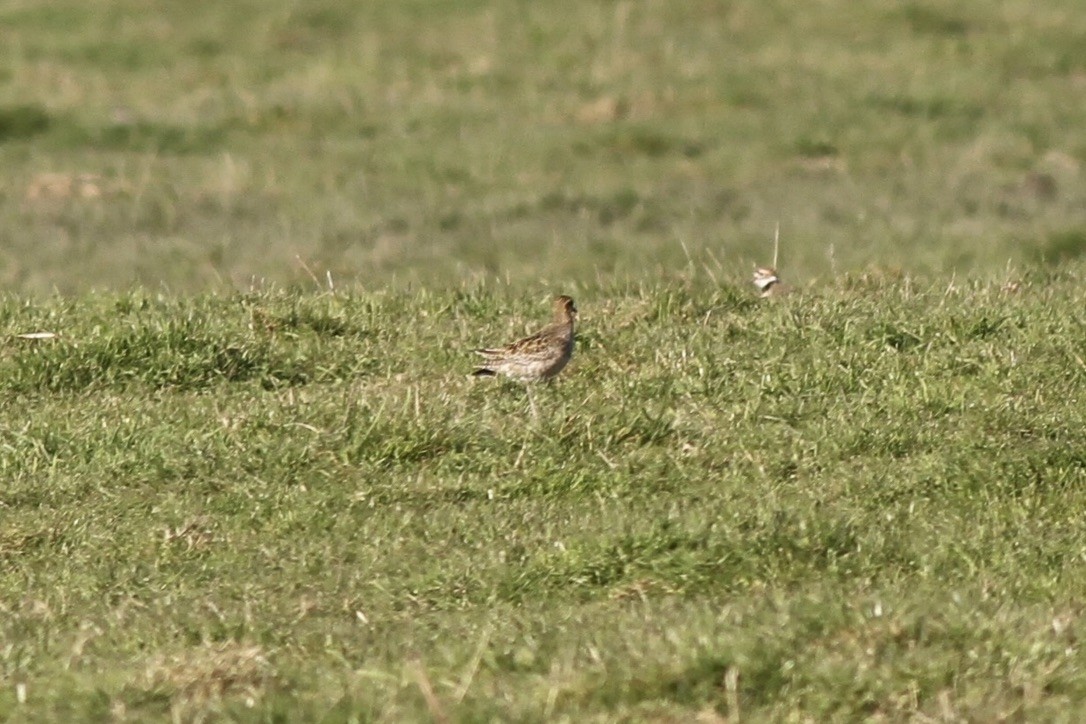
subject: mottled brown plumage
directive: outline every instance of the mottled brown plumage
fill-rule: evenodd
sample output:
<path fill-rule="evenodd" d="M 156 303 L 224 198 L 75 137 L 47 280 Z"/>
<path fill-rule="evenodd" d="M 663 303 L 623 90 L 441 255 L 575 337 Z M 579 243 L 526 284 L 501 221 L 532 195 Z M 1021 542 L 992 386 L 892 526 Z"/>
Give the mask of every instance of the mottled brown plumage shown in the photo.
<path fill-rule="evenodd" d="M 477 376 L 502 375 L 520 381 L 548 380 L 558 374 L 570 360 L 574 344 L 574 328 L 577 310 L 572 297 L 563 295 L 555 298 L 553 304 L 553 322 L 537 333 L 503 347 L 474 350 L 484 358 L 484 362 L 472 373 Z"/>

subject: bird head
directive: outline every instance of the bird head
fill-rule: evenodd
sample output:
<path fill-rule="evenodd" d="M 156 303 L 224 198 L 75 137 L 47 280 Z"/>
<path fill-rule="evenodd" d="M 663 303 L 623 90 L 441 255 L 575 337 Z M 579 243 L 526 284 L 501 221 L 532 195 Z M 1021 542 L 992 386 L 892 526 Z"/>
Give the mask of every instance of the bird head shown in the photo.
<path fill-rule="evenodd" d="M 572 322 L 576 319 L 578 311 L 572 298 L 562 294 L 554 299 L 554 319 L 558 322 Z"/>
<path fill-rule="evenodd" d="M 753 278 L 753 282 L 760 292 L 762 296 L 770 296 L 773 292 L 773 287 L 781 282 L 777 274 L 776 269 L 761 267 L 755 270 Z"/>

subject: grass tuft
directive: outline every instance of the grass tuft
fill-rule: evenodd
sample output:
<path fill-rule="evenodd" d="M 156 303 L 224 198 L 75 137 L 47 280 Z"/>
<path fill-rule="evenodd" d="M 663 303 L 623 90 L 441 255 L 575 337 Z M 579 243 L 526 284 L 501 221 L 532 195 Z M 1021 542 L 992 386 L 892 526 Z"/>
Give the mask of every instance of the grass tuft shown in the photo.
<path fill-rule="evenodd" d="M 0 107 L 0 143 L 26 139 L 44 132 L 50 127 L 51 119 L 48 113 L 42 107 L 35 105 L 14 106 Z"/>

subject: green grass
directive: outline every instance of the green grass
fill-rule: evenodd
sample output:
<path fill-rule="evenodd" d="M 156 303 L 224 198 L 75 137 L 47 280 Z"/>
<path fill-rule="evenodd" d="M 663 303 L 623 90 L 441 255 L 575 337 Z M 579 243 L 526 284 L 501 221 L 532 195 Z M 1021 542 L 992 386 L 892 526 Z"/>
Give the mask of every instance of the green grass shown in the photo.
<path fill-rule="evenodd" d="M 314 269 L 369 286 L 454 285 L 465 277 L 584 282 L 683 265 L 681 250 L 709 251 L 734 268 L 764 259 L 775 222 L 781 222 L 789 275 L 799 281 L 870 267 L 990 277 L 1010 262 L 1055 261 L 1045 251 L 1086 230 L 1082 87 L 1086 64 L 1086 20 L 1076 0 L 918 1 L 883 7 L 844 2 L 793 3 L 473 2 L 338 3 L 238 2 L 223 6 L 67 1 L 8 3 L 0 12 L 6 42 L 0 43 L 0 285 L 32 293 L 144 286 L 181 291 L 245 288 L 253 278 L 289 285 L 309 283 L 298 257 Z M 87 173 L 91 188 L 54 182 Z"/>
<path fill-rule="evenodd" d="M 1086 589 L 1086 294 L 1085 18 L 1078 0 L 861 3 L 410 0 L 393 3 L 11 1 L 0 7 L 0 681 L 0 720 L 482 721 L 1077 721 L 1086 709 L 1086 661 L 1079 646 Z M 583 313 L 574 361 L 556 383 L 536 389 L 537 423 L 518 384 L 468 378 L 472 347 L 510 340 L 542 322 L 553 293 L 572 293 Z M 763 304 L 748 282 L 752 263 L 768 264 L 776 223 L 781 223 L 782 274 L 798 293 Z"/>
<path fill-rule="evenodd" d="M 1057 718 L 1086 702 L 1085 662 L 1077 641 L 1085 576 L 1086 417 L 1078 395 L 1086 378 L 1082 271 L 1060 275 L 1031 274 L 1013 295 L 996 286 L 842 279 L 841 285 L 767 304 L 697 271 L 662 284 L 575 288 L 583 319 L 575 363 L 556 384 L 536 390 L 541 419 L 533 425 L 521 386 L 468 378 L 471 346 L 518 333 L 547 311 L 544 298 L 502 286 L 467 286 L 446 293 L 345 290 L 335 293 L 266 292 L 185 298 L 141 292 L 0 305 L 0 390 L 6 410 L 0 436 L 3 678 L 27 684 L 26 719 L 224 715 L 244 719 L 416 719 L 431 716 L 420 681 L 432 687 L 438 713 L 456 720 L 666 719 L 737 715 L 757 719 L 939 716 Z M 55 341 L 30 341 L 12 336 L 36 328 L 61 332 Z M 13 710 L 17 691 L 0 690 L 0 709 Z"/>

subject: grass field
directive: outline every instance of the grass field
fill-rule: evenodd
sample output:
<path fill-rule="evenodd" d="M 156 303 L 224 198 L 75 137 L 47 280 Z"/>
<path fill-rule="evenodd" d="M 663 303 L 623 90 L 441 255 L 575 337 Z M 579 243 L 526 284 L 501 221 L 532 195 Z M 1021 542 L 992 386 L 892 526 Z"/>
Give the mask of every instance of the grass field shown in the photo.
<path fill-rule="evenodd" d="M 884 7 L 831 2 L 550 2 L 406 0 L 394 4 L 270 0 L 199 6 L 178 2 L 8 0 L 0 11 L 0 281 L 9 291 L 70 292 L 138 284 L 177 292 L 246 286 L 254 278 L 286 284 L 309 282 L 297 259 L 337 280 L 375 286 L 458 283 L 465 277 L 567 283 L 671 270 L 705 249 L 744 275 L 780 221 L 791 275 L 801 281 L 866 267 L 989 275 L 1015 265 L 1082 255 L 1086 246 L 1086 201 L 1082 95 L 1086 87 L 1086 19 L 1077 0 L 913 2 Z"/>
<path fill-rule="evenodd" d="M 532 426 L 521 387 L 469 379 L 463 347 L 521 331 L 504 316 L 534 317 L 543 305 L 506 287 L 441 293 L 251 294 L 230 297 L 92 296 L 31 306 L 9 301 L 0 311 L 3 333 L 63 325 L 64 340 L 10 343 L 0 365 L 6 419 L 1 446 L 4 678 L 27 685 L 26 711 L 41 719 L 225 715 L 244 718 L 318 718 L 334 708 L 345 718 L 414 719 L 428 716 L 417 672 L 424 671 L 441 713 L 457 720 L 636 719 L 749 718 L 1056 718 L 1086 698 L 1085 660 L 1077 642 L 1086 583 L 1086 417 L 1079 394 L 1086 376 L 1082 278 L 1033 278 L 1009 296 L 996 287 L 906 289 L 902 286 L 840 288 L 764 306 L 743 290 L 693 280 L 649 287 L 583 290 L 581 348 L 568 376 L 536 393 L 541 420 Z M 0 700 L 9 711 L 18 693 L 9 685 Z"/>
<path fill-rule="evenodd" d="M 1086 656 L 1079 646 L 1086 598 L 1086 139 L 1086 16 L 1073 0 L 865 3 L 486 1 L 153 3 L 10 0 L 0 13 L 0 569 L 0 718 L 11 721 L 1077 721 L 1086 709 Z M 469 378 L 472 347 L 510 340 L 542 323 L 553 293 L 572 293 L 582 313 L 574 362 L 555 384 L 535 389 L 536 422 L 521 385 Z M 760 301 L 748 281 L 752 264 L 768 262 L 777 221 L 790 296 Z"/>

